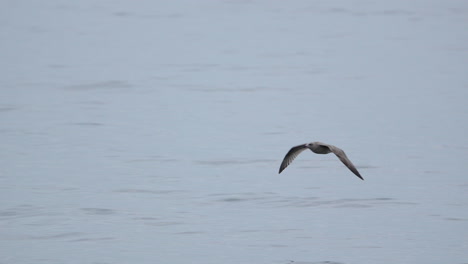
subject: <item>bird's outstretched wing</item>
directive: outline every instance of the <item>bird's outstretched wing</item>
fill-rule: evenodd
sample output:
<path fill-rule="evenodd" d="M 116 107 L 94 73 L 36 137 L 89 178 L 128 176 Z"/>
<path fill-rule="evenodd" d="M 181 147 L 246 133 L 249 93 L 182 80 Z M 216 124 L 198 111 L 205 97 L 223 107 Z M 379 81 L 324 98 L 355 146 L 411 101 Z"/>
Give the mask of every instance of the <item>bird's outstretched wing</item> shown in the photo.
<path fill-rule="evenodd" d="M 343 150 L 335 146 L 326 144 L 323 144 L 323 145 L 328 147 L 342 162 L 344 164 L 358 177 L 362 180 L 364 180 L 363 178 L 358 171 L 351 161 L 348 158 Z"/>
<path fill-rule="evenodd" d="M 291 164 L 294 159 L 303 151 L 309 148 L 305 145 L 307 144 L 302 144 L 291 148 L 287 154 L 285 156 L 282 162 L 280 167 L 279 172 L 280 173 L 290 164 Z"/>

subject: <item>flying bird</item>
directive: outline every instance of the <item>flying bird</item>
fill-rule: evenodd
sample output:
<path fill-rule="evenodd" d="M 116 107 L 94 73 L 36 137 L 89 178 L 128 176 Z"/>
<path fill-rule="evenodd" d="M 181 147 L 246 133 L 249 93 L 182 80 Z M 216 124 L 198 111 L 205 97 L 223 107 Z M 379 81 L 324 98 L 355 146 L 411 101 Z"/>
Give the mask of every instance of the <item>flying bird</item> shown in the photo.
<path fill-rule="evenodd" d="M 332 152 L 358 177 L 363 180 L 364 180 L 356 168 L 353 164 L 348 158 L 343 150 L 335 146 L 319 142 L 314 142 L 308 143 L 292 147 L 289 151 L 285 156 L 282 162 L 280 167 L 279 172 L 280 173 L 304 150 L 309 149 L 313 152 L 317 154 L 327 154 Z"/>

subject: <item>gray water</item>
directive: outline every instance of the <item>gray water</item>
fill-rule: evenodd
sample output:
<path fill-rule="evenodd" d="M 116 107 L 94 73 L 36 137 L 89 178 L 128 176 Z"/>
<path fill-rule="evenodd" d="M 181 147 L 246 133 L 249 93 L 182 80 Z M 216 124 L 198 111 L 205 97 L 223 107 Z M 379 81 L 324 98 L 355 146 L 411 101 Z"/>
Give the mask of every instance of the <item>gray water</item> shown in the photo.
<path fill-rule="evenodd" d="M 468 3 L 464 1 L 299 1 L 26 1 L 5 1 L 0 10 L 0 263 L 110 263 L 291 264 L 468 263 L 468 105 Z M 333 156 L 305 152 L 279 176 L 277 172 L 282 159 L 291 146 L 312 141 L 323 141 L 343 148 L 366 180 L 361 181 Z"/>

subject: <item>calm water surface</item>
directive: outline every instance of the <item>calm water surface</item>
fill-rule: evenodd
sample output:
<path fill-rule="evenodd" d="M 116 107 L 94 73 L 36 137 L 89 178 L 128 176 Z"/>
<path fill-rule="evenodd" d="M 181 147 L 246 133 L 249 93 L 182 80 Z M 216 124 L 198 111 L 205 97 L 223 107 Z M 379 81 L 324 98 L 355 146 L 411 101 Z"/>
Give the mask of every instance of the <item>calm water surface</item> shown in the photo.
<path fill-rule="evenodd" d="M 462 1 L 399 1 L 385 2 L 361 1 L 145 1 L 141 2 L 83 1 L 72 3 L 55 0 L 46 2 L 22 1 L 7 3 L 1 10 L 0 153 L 0 263 L 118 263 L 289 264 L 468 263 L 468 124 L 467 119 L 468 77 L 468 4 Z M 277 172 L 282 159 L 291 146 L 311 141 L 323 141 L 343 148 L 366 180 L 360 181 L 332 155 L 303 154 L 279 176 Z"/>

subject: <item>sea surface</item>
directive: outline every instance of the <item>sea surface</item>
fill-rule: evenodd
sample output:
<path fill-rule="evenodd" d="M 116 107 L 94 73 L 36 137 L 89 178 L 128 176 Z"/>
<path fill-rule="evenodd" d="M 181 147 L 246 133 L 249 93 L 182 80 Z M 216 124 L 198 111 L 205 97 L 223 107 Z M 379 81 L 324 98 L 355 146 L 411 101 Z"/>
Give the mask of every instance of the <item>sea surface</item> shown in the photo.
<path fill-rule="evenodd" d="M 338 1 L 302 0 L 108 1 L 21 0 L 3 1 L 0 13 L 0 264 L 38 264 L 42 263 L 99 264 L 155 263 L 170 264 L 468 264 L 468 2 L 454 0 Z M 357 179 L 335 156 L 303 152 L 284 172 L 277 174 L 280 163 L 291 146 L 319 140 L 343 148 L 366 180 Z"/>

